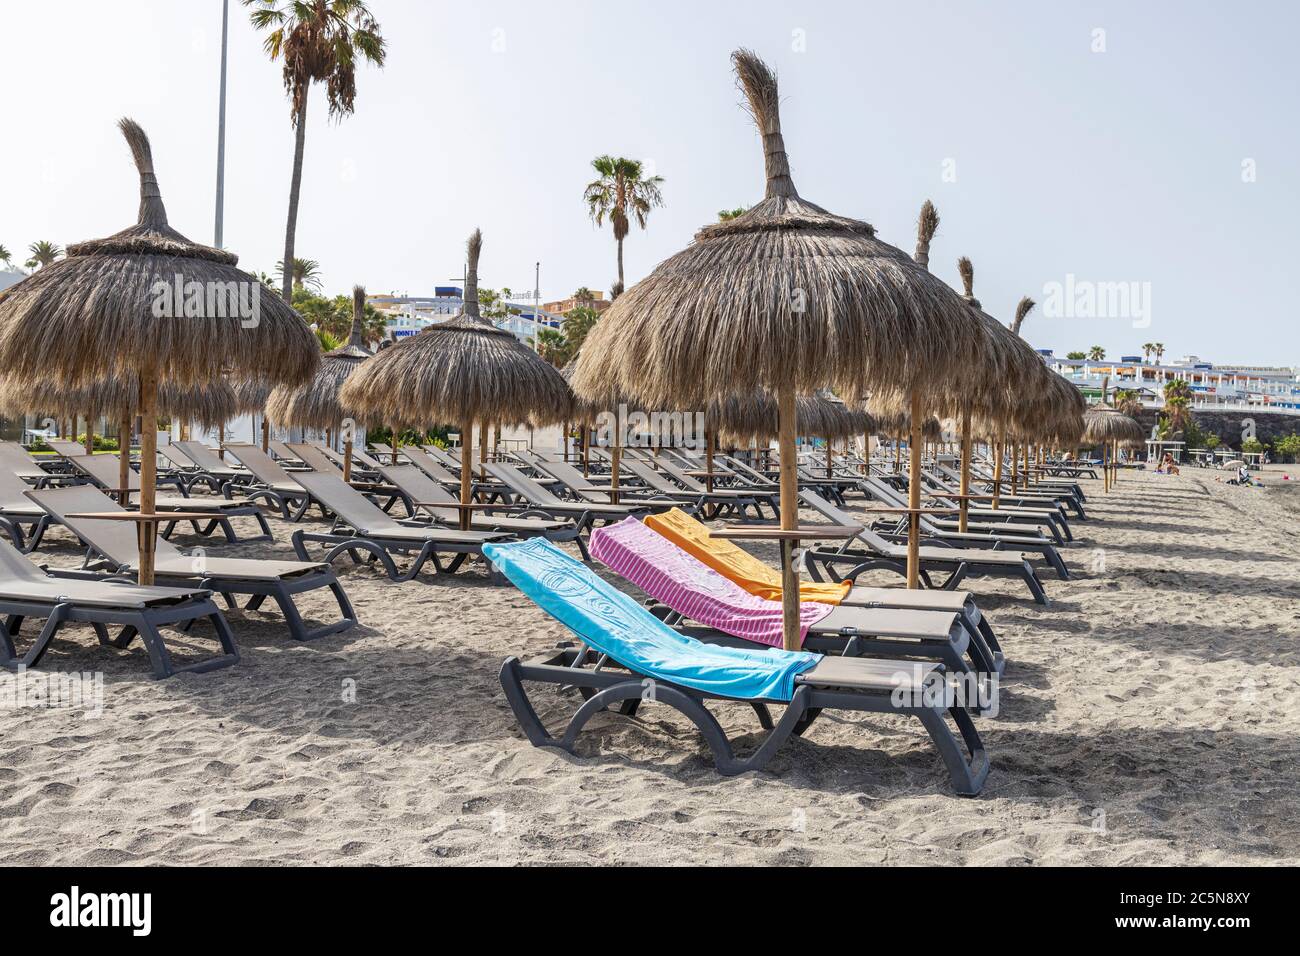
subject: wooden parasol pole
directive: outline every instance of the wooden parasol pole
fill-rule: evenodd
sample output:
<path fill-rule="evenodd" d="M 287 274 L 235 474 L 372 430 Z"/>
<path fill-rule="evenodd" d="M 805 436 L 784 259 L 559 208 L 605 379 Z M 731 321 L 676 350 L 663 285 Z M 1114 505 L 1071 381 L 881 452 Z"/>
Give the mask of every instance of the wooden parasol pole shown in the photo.
<path fill-rule="evenodd" d="M 621 443 L 616 441 L 611 448 L 611 482 L 612 490 L 610 495 L 611 503 L 615 504 L 619 504 L 620 465 L 622 448 Z"/>
<path fill-rule="evenodd" d="M 993 496 L 991 506 L 993 510 L 999 509 L 1003 469 L 1003 442 L 993 442 L 994 467 Z"/>
<path fill-rule="evenodd" d="M 712 429 L 705 429 L 706 446 L 706 488 L 709 493 L 713 493 L 714 487 L 713 473 L 714 471 L 714 460 L 716 437 Z"/>
<path fill-rule="evenodd" d="M 959 532 L 965 534 L 968 530 L 969 500 L 966 496 L 970 493 L 970 468 L 972 452 L 971 423 L 971 412 L 969 406 L 963 410 L 962 419 L 961 457 L 959 492 L 961 496 L 960 501 Z"/>
<path fill-rule="evenodd" d="M 119 477 L 118 486 L 121 490 L 118 502 L 125 508 L 129 503 L 129 478 L 131 473 L 130 460 L 131 418 L 127 416 L 122 418 L 119 424 Z"/>
<path fill-rule="evenodd" d="M 467 421 L 462 424 L 461 433 L 460 499 L 462 505 L 470 504 L 472 486 L 472 450 L 471 446 L 474 427 L 472 421 Z M 470 510 L 465 507 L 461 507 L 459 518 L 459 526 L 461 530 L 470 530 Z"/>
<path fill-rule="evenodd" d="M 912 395 L 911 408 L 911 433 L 909 439 L 909 474 L 908 491 L 909 523 L 907 561 L 907 589 L 919 589 L 920 585 L 919 531 L 921 482 L 921 457 L 919 450 L 922 439 L 921 398 L 919 391 L 914 391 Z"/>
<path fill-rule="evenodd" d="M 139 405 L 141 420 L 141 486 L 139 510 L 143 514 L 153 514 L 156 510 L 157 398 L 159 375 L 156 369 L 141 370 Z M 138 583 L 142 586 L 152 586 L 155 578 L 156 525 L 141 521 L 137 526 L 139 548 Z"/>
<path fill-rule="evenodd" d="M 87 455 L 93 455 L 94 449 L 94 438 L 93 413 L 87 412 L 86 419 L 87 429 L 84 447 Z"/>
<path fill-rule="evenodd" d="M 269 421 L 263 411 L 261 422 L 261 441 L 262 451 L 266 454 L 269 450 Z"/>
<path fill-rule="evenodd" d="M 352 427 L 345 432 L 344 449 L 344 457 L 343 478 L 344 482 L 350 482 L 352 473 L 353 433 Z"/>
<path fill-rule="evenodd" d="M 399 446 L 399 432 L 397 426 L 393 425 L 391 428 L 391 463 L 396 466 L 398 462 Z"/>
<path fill-rule="evenodd" d="M 778 390 L 778 428 L 779 482 L 781 525 L 782 530 L 792 530 L 798 527 L 798 480 L 795 448 L 796 438 L 796 398 L 794 388 L 788 386 Z M 800 598 L 798 575 L 794 565 L 795 541 L 782 539 L 780 543 L 782 571 L 783 645 L 786 650 L 799 650 Z"/>

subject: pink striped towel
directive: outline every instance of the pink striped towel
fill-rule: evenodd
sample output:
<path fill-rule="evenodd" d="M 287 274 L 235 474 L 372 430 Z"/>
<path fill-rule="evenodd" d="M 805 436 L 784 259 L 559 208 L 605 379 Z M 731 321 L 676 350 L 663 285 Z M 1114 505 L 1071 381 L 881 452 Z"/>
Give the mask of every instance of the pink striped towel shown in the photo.
<path fill-rule="evenodd" d="M 782 605 L 751 594 L 634 518 L 629 518 L 619 523 L 594 530 L 589 537 L 591 554 L 652 597 L 692 620 L 734 636 L 778 647 L 782 645 Z M 808 628 L 834 610 L 834 605 L 804 601 L 800 606 L 800 644 L 805 639 Z"/>

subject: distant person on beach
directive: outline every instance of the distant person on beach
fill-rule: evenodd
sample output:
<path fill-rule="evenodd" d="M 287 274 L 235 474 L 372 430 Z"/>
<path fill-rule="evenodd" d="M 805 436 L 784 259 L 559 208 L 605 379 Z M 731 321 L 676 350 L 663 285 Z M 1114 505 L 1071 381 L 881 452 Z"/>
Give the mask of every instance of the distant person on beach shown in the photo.
<path fill-rule="evenodd" d="M 1175 462 L 1171 453 L 1166 452 L 1163 459 L 1157 469 L 1157 471 L 1176 476 L 1180 474 L 1180 470 Z"/>

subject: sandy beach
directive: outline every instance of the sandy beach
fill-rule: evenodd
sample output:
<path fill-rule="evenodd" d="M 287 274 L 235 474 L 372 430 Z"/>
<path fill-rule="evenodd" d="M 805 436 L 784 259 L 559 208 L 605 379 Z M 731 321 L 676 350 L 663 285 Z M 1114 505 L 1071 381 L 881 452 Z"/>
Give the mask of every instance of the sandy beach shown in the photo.
<path fill-rule="evenodd" d="M 154 682 L 142 648 L 121 652 L 99 647 L 89 629 L 76 629 L 45 658 L 43 671 L 103 671 L 103 714 L 30 706 L 7 709 L 0 747 L 0 862 L 8 864 L 426 864 L 430 863 L 845 864 L 1226 864 L 1298 862 L 1300 768 L 1300 493 L 1295 466 L 1271 469 L 1268 490 L 1228 487 L 1211 471 L 1185 470 L 1180 478 L 1125 471 L 1112 495 L 1087 482 L 1092 521 L 1072 523 L 1078 540 L 1065 553 L 1076 577 L 1067 583 L 1044 574 L 1053 606 L 1038 608 L 1010 581 L 976 581 L 972 590 L 997 629 L 1010 659 L 997 716 L 979 723 L 994 766 L 980 798 L 952 797 L 938 757 L 917 724 L 897 718 L 829 716 L 784 749 L 765 772 L 727 779 L 716 774 L 693 727 L 663 707 L 644 708 L 636 720 L 605 714 L 590 724 L 578 759 L 524 741 L 500 692 L 496 674 L 505 656 L 540 652 L 567 634 L 510 586 L 490 586 L 480 572 L 398 585 L 364 569 L 338 565 L 364 626 L 308 645 L 290 643 L 274 614 L 231 612 L 244 660 L 233 669 Z M 275 545 L 212 545 L 207 539 L 179 536 L 176 543 L 221 554 L 291 557 L 290 525 L 275 519 Z M 66 532 L 54 531 L 39 559 L 74 567 L 81 557 Z M 759 730 L 746 707 L 717 709 L 732 734 Z M 543 716 L 557 722 L 574 704 L 542 690 Z M 325 599 L 308 595 L 302 605 L 320 619 L 332 611 Z"/>

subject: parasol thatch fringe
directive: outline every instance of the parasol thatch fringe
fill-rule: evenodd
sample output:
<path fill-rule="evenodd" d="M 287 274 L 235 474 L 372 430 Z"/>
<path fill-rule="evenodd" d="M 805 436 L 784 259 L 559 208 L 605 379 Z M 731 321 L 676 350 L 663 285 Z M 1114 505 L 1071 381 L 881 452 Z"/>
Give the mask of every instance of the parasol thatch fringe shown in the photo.
<path fill-rule="evenodd" d="M 50 413 L 58 417 L 76 417 L 89 412 L 117 421 L 139 415 L 139 382 L 136 376 L 99 379 L 79 386 L 61 380 L 28 381 L 6 377 L 0 385 L 0 412 L 13 418 L 28 413 Z M 205 430 L 222 426 L 239 413 L 237 399 L 231 386 L 222 379 L 210 383 L 183 385 L 168 382 L 160 383 L 157 402 L 159 414 L 187 422 L 198 422 Z"/>

